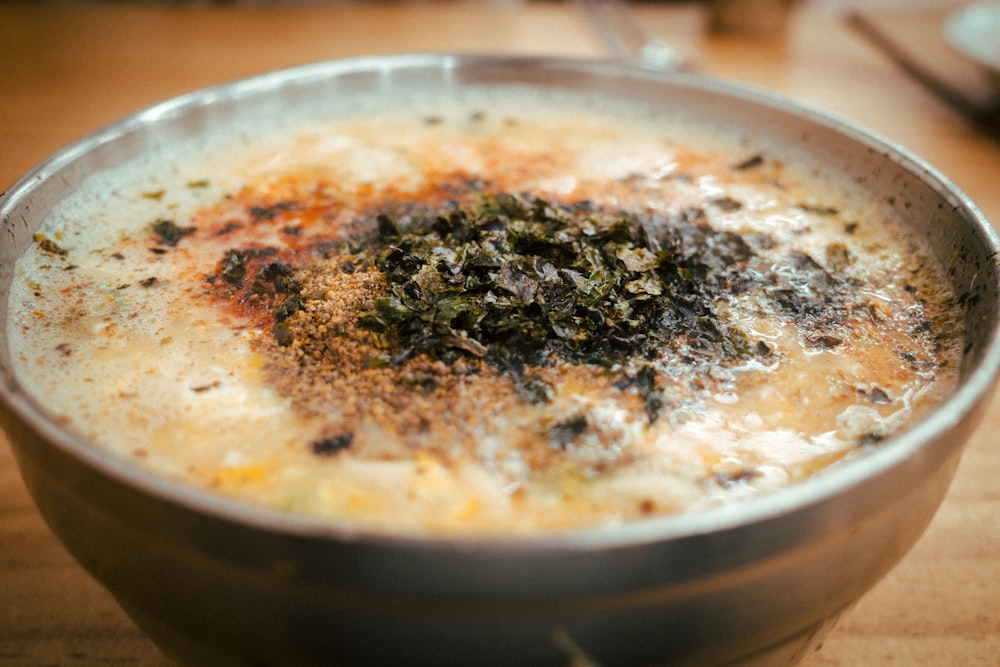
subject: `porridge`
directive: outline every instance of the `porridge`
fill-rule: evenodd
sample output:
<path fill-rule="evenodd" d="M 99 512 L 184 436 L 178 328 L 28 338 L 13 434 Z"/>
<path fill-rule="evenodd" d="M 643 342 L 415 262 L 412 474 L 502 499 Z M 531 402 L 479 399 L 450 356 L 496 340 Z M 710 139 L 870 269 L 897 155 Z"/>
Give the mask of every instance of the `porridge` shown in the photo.
<path fill-rule="evenodd" d="M 483 98 L 447 103 L 425 100 L 274 131 L 235 130 L 228 140 L 92 177 L 50 217 L 19 264 L 10 303 L 10 336 L 19 378 L 63 422 L 96 444 L 171 477 L 265 506 L 389 532 L 518 533 L 609 524 L 737 502 L 797 482 L 847 457 L 858 456 L 922 417 L 954 388 L 960 358 L 961 320 L 943 270 L 890 206 L 804 160 L 751 140 L 652 113 L 623 113 L 609 106 L 485 93 Z"/>

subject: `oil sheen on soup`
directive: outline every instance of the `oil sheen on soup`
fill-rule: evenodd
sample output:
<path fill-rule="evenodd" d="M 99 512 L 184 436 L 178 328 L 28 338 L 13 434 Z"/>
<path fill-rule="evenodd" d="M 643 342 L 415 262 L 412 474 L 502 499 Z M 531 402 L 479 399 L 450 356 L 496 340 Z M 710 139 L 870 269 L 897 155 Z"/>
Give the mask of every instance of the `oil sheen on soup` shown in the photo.
<path fill-rule="evenodd" d="M 96 444 L 165 475 L 261 506 L 391 532 L 521 533 L 602 525 L 741 502 L 802 480 L 845 458 L 859 456 L 923 416 L 955 387 L 961 324 L 943 269 L 888 205 L 823 167 L 764 143 L 667 114 L 509 91 L 460 100 L 416 99 L 279 128 L 234 128 L 230 136 L 165 152 L 89 179 L 48 218 L 18 268 L 8 317 L 19 378 L 62 422 Z"/>

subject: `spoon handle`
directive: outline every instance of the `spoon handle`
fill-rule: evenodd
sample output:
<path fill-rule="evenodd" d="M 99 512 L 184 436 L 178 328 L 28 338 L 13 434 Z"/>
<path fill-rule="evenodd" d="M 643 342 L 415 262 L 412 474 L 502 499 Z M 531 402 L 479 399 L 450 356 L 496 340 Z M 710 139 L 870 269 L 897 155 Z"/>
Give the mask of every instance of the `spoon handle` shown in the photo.
<path fill-rule="evenodd" d="M 638 23 L 623 0 L 577 0 L 577 4 L 612 55 L 645 68 L 666 71 L 679 71 L 687 68 L 684 57 L 666 41 L 648 36 Z"/>

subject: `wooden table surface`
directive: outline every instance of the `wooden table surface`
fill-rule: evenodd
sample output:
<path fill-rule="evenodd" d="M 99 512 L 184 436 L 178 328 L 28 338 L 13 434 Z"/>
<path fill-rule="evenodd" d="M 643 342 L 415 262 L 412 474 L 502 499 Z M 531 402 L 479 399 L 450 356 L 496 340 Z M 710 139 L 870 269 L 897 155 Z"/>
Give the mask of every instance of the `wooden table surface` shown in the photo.
<path fill-rule="evenodd" d="M 524 4 L 510 1 L 495 3 L 316 4 L 281 8 L 252 5 L 191 6 L 117 3 L 64 5 L 0 4 L 0 187 L 6 187 L 55 150 L 88 132 L 153 103 L 197 88 L 284 67 L 355 54 L 409 51 L 491 51 L 600 57 L 604 48 L 573 6 L 552 2 Z M 785 34 L 768 37 L 709 34 L 698 6 L 673 4 L 640 6 L 636 13 L 648 31 L 686 49 L 702 72 L 768 89 L 867 126 L 928 160 L 964 190 L 992 220 L 1000 222 L 1000 143 L 980 135 L 849 30 L 830 10 L 811 4 L 800 5 Z M 1000 665 L 1000 406 L 996 399 L 967 449 L 952 488 L 927 533 L 904 561 L 845 616 L 807 665 Z M 169 665 L 105 592 L 69 556 L 45 526 L 25 490 L 6 442 L 0 445 L 0 667 L 47 665 Z"/>

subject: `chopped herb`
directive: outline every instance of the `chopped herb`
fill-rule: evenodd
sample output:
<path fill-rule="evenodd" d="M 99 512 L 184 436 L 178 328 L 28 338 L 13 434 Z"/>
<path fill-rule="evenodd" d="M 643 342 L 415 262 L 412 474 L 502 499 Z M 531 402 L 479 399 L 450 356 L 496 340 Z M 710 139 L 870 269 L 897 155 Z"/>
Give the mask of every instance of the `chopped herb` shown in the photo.
<path fill-rule="evenodd" d="M 194 227 L 181 227 L 171 220 L 165 219 L 160 219 L 151 226 L 152 231 L 158 239 L 158 243 L 165 246 L 174 247 L 183 238 L 194 233 L 197 229 Z"/>
<path fill-rule="evenodd" d="M 301 286 L 294 278 L 292 266 L 278 256 L 278 250 L 271 246 L 262 248 L 234 249 L 227 251 L 221 262 L 218 276 L 222 277 L 228 284 L 238 288 L 242 288 L 245 282 L 251 286 L 251 291 L 258 294 L 295 295 Z"/>
<path fill-rule="evenodd" d="M 384 336 L 396 350 L 452 361 L 462 355 L 484 358 L 507 371 L 549 362 L 556 357 L 575 363 L 609 366 L 632 359 L 650 359 L 663 347 L 683 342 L 716 347 L 723 358 L 744 354 L 739 332 L 708 321 L 713 302 L 722 297 L 725 287 L 708 278 L 713 268 L 704 261 L 730 263 L 746 260 L 753 252 L 735 235 L 700 232 L 701 249 L 685 246 L 695 238 L 681 234 L 654 245 L 649 241 L 643 219 L 631 214 L 603 212 L 587 204 L 566 206 L 535 199 L 504 194 L 483 196 L 477 205 L 437 211 L 427 216 L 412 215 L 399 219 L 383 214 L 376 218 L 376 236 L 367 250 L 388 280 L 388 293 L 360 318 L 362 325 Z"/>
<path fill-rule="evenodd" d="M 820 334 L 807 337 L 806 342 L 812 347 L 823 349 L 833 349 L 843 344 L 843 339 L 837 336 Z"/>
<path fill-rule="evenodd" d="M 304 305 L 304 302 L 301 297 L 297 295 L 293 295 L 284 301 L 275 313 L 275 319 L 277 323 L 280 323 L 287 319 Z"/>
<path fill-rule="evenodd" d="M 428 392 L 433 391 L 439 387 L 439 381 L 437 376 L 433 373 L 422 371 L 415 371 L 407 374 L 405 378 L 406 382 L 411 386 L 420 388 Z"/>
<path fill-rule="evenodd" d="M 237 222 L 233 221 L 229 221 L 221 228 L 216 232 L 216 236 L 223 236 L 227 234 L 242 228 L 244 226 Z"/>
<path fill-rule="evenodd" d="M 719 197 L 712 199 L 710 203 L 712 205 L 720 210 L 727 212 L 737 211 L 743 208 L 744 203 L 729 196 L 725 196 L 723 197 Z"/>
<path fill-rule="evenodd" d="M 874 432 L 869 432 L 862 436 L 858 441 L 859 446 L 866 446 L 878 444 L 886 438 L 885 434 Z"/>
<path fill-rule="evenodd" d="M 634 389 L 642 399 L 645 407 L 646 413 L 650 423 L 655 422 L 662 410 L 667 404 L 667 400 L 663 392 L 658 389 L 656 383 L 656 374 L 650 366 L 644 366 L 633 375 L 626 375 L 616 381 L 613 386 L 621 390 Z"/>
<path fill-rule="evenodd" d="M 273 281 L 282 278 L 286 278 L 292 274 L 292 268 L 288 263 L 281 260 L 271 262 L 264 266 L 261 275 L 266 279 Z"/>
<path fill-rule="evenodd" d="M 387 367 L 392 364 L 392 359 L 387 355 L 382 354 L 372 357 L 368 359 L 368 367 L 373 369 L 378 368 Z"/>
<path fill-rule="evenodd" d="M 313 453 L 322 456 L 330 456 L 347 449 L 350 448 L 353 442 L 353 433 L 347 432 L 313 442 L 310 446 Z"/>
<path fill-rule="evenodd" d="M 760 155 L 753 155 L 753 156 L 736 164 L 733 168 L 736 170 L 745 170 L 762 166 L 764 163 L 764 158 Z"/>
<path fill-rule="evenodd" d="M 877 386 L 873 386 L 870 390 L 859 389 L 858 392 L 863 398 L 872 403 L 882 405 L 891 403 L 891 400 L 885 390 Z"/>
<path fill-rule="evenodd" d="M 298 209 L 298 203 L 291 201 L 287 201 L 264 207 L 260 206 L 254 206 L 250 207 L 249 211 L 252 217 L 252 223 L 258 223 L 273 220 L 281 214 L 287 211 L 293 211 Z"/>
<path fill-rule="evenodd" d="M 558 423 L 549 430 L 549 439 L 556 448 L 561 450 L 565 449 L 580 435 L 587 429 L 588 423 L 585 416 L 579 415 Z"/>
<path fill-rule="evenodd" d="M 526 377 L 520 373 L 514 373 L 513 378 L 515 391 L 522 400 L 531 405 L 539 405 L 548 402 L 551 392 L 551 387 L 539 378 L 531 377 Z"/>
<path fill-rule="evenodd" d="M 824 250 L 824 261 L 827 266 L 836 270 L 841 271 L 848 267 L 854 260 L 854 259 L 847 247 L 841 243 L 834 243 L 828 245 Z"/>
<path fill-rule="evenodd" d="M 837 208 L 833 207 L 803 203 L 799 203 L 798 208 L 806 212 L 823 216 L 836 216 L 839 212 Z"/>
<path fill-rule="evenodd" d="M 760 472 L 754 468 L 742 467 L 736 470 L 726 471 L 717 471 L 712 475 L 711 480 L 716 484 L 722 487 L 729 487 L 749 481 L 760 475 Z"/>
<path fill-rule="evenodd" d="M 616 388 L 638 394 L 651 424 L 671 405 L 662 360 L 673 355 L 694 366 L 704 359 L 723 365 L 773 357 L 776 351 L 764 341 L 751 339 L 725 312 L 733 295 L 752 291 L 794 322 L 807 345 L 830 350 L 844 343 L 844 323 L 863 301 L 843 272 L 853 261 L 845 246 L 831 245 L 824 250 L 825 266 L 803 251 L 759 260 L 757 250 L 773 251 L 774 240 L 762 233 L 744 235 L 714 229 L 709 222 L 711 211 L 694 206 L 665 216 L 601 209 L 588 202 L 562 203 L 508 193 L 459 196 L 440 205 L 396 203 L 371 211 L 361 234 L 346 240 L 319 239 L 313 246 L 311 258 L 326 272 L 347 276 L 378 273 L 375 290 L 350 316 L 350 322 L 311 320 L 330 309 L 309 307 L 310 301 L 331 299 L 326 290 L 308 290 L 309 273 L 271 247 L 229 250 L 210 280 L 267 309 L 277 345 L 324 355 L 329 339 L 368 333 L 367 367 L 397 369 L 422 355 L 431 362 L 488 364 L 508 376 L 518 397 L 530 404 L 546 404 L 554 389 L 533 370 L 560 362 L 606 368 Z M 416 371 L 402 377 L 406 384 L 433 392 L 440 384 L 439 372 Z M 719 199 L 712 211 L 735 210 L 737 203 Z"/>
<path fill-rule="evenodd" d="M 220 274 L 228 283 L 238 287 L 242 285 L 247 270 L 246 265 L 246 256 L 244 252 L 234 250 L 229 252 L 224 258 L 222 262 Z"/>
<path fill-rule="evenodd" d="M 282 347 L 287 347 L 293 342 L 294 338 L 288 323 L 283 321 L 284 322 L 277 322 L 272 329 L 272 333 L 277 344 Z"/>
<path fill-rule="evenodd" d="M 47 253 L 60 256 L 68 256 L 68 251 L 63 248 L 50 238 L 40 233 L 35 233 L 34 239 L 41 250 Z"/>

